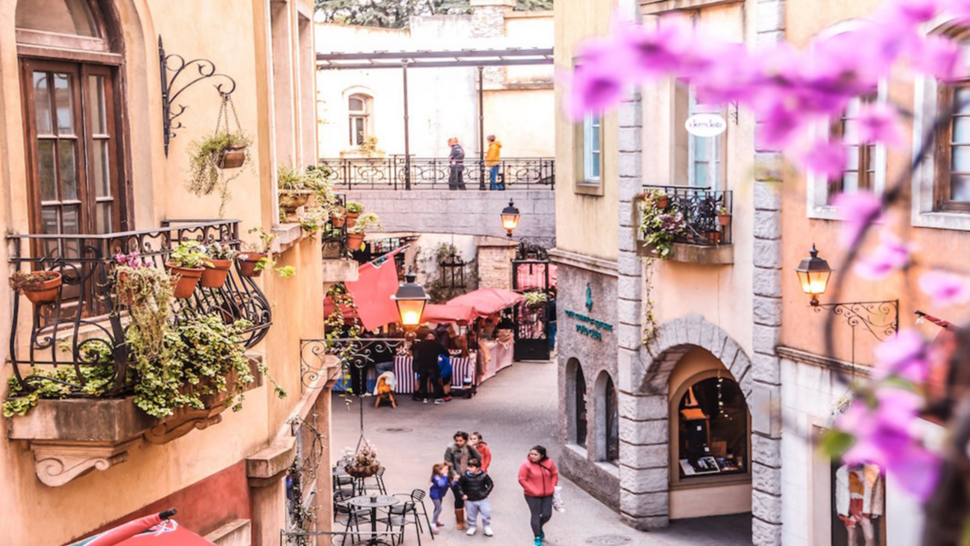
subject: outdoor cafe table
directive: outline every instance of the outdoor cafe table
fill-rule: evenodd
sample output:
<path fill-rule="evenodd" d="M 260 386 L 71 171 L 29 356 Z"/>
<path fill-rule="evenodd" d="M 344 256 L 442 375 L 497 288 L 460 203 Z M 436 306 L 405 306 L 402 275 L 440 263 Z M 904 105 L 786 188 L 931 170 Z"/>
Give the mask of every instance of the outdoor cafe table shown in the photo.
<path fill-rule="evenodd" d="M 380 544 L 388 544 L 377 538 L 377 508 L 387 508 L 401 503 L 400 499 L 391 495 L 383 495 L 372 497 L 369 495 L 361 495 L 348 500 L 347 504 L 362 508 L 370 508 L 371 512 L 371 538 L 364 543 L 371 545 Z"/>

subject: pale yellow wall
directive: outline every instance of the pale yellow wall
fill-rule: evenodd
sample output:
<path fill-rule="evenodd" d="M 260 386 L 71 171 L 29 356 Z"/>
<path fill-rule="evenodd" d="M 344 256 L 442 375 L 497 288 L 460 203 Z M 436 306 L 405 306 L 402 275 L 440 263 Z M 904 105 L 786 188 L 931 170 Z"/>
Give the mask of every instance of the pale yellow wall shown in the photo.
<path fill-rule="evenodd" d="M 538 12 L 512 12 L 506 15 L 505 26 L 505 33 L 511 43 L 518 47 L 530 46 L 535 47 L 550 47 L 555 38 L 555 30 L 553 11 L 540 11 Z M 517 82 L 548 81 L 552 80 L 554 73 L 553 67 L 548 65 L 506 66 L 506 81 L 510 83 Z"/>
<path fill-rule="evenodd" d="M 135 224 L 138 229 L 156 228 L 164 218 L 216 218 L 218 196 L 199 198 L 185 190 L 188 143 L 213 132 L 220 97 L 208 81 L 197 84 L 180 96 L 178 102 L 188 107 L 166 158 L 163 150 L 157 38 L 162 35 L 167 52 L 212 60 L 220 72 L 233 76 L 237 85 L 233 98 L 242 128 L 253 137 L 252 164 L 233 183 L 234 196 L 225 217 L 242 220 L 241 232 L 258 225 L 270 229 L 277 220 L 273 172 L 277 161 L 274 135 L 283 130 L 292 142 L 289 157 L 302 158 L 301 149 L 313 149 L 315 126 L 313 116 L 314 77 L 308 77 L 282 95 L 274 94 L 268 3 L 260 0 L 113 0 L 123 26 L 128 127 L 124 129 L 132 175 Z M 3 544 L 60 544 L 231 466 L 268 444 L 300 397 L 299 338 L 322 337 L 322 287 L 319 243 L 305 240 L 280 257 L 280 265 L 296 265 L 297 276 L 283 281 L 264 273 L 261 283 L 272 307 L 274 323 L 266 340 L 253 351 L 265 354 L 265 363 L 290 396 L 281 402 L 266 385 L 248 393 L 241 413 L 225 412 L 222 423 L 161 446 L 141 444 L 132 449 L 127 461 L 104 472 L 96 471 L 56 489 L 42 485 L 35 477 L 33 455 L 22 442 L 11 442 L 0 435 L 0 504 L 4 510 Z M 0 0 L 0 109 L 5 115 L 0 118 L 0 223 L 9 232 L 27 232 L 24 139 L 14 27 L 16 0 Z M 313 74 L 313 32 L 300 37 L 294 29 L 285 43 L 302 46 L 292 54 L 290 81 L 299 82 L 302 75 Z M 312 16 L 312 3 L 302 0 L 285 4 L 284 20 L 293 25 Z M 0 289 L 0 331 L 10 332 L 11 291 Z M 274 108 L 293 111 L 289 124 L 277 124 Z M 0 367 L 0 380 L 4 386 L 12 370 L 6 365 Z M 8 358 L 7 342 L 0 344 L 0 362 Z M 7 261 L 8 246 L 1 245 L 0 260 Z M 26 335 L 28 326 L 24 320 L 19 337 Z M 23 300 L 21 309 L 29 314 L 29 303 Z M 302 91 L 308 85 L 309 101 Z"/>
<path fill-rule="evenodd" d="M 617 141 L 618 123 L 616 114 L 605 115 L 602 124 L 602 142 L 603 164 L 601 174 L 602 196 L 577 195 L 574 190 L 577 177 L 575 170 L 575 153 L 581 153 L 581 140 L 577 146 L 575 135 L 575 126 L 562 115 L 563 88 L 556 86 L 556 246 L 561 250 L 614 261 L 618 258 L 618 238 L 619 216 L 618 206 Z M 583 39 L 608 33 L 616 2 L 600 0 L 572 0 L 555 4 L 555 66 L 560 70 L 570 70 L 579 51 L 578 46 Z"/>
<path fill-rule="evenodd" d="M 550 88 L 541 90 L 521 90 L 487 91 L 484 95 L 484 108 L 485 114 L 484 135 L 494 134 L 503 145 L 501 152 L 503 157 L 535 158 L 539 157 L 550 158 L 555 156 L 555 134 L 551 129 L 555 108 L 554 94 Z"/>
<path fill-rule="evenodd" d="M 752 115 L 743 110 L 738 113 L 737 123 L 732 117 L 735 108 L 729 106 L 722 114 L 728 122 L 728 129 L 720 138 L 726 139 L 724 180 L 719 190 L 733 191 L 732 228 L 734 263 L 728 266 L 698 265 L 669 261 L 656 260 L 653 268 L 651 298 L 655 305 L 654 312 L 659 324 L 691 313 L 700 313 L 708 321 L 719 325 L 751 355 L 753 252 L 753 133 L 754 121 Z M 687 151 L 678 147 L 678 143 L 686 145 L 686 133 L 682 118 L 675 113 L 680 103 L 674 100 L 677 93 L 674 82 L 668 79 L 644 87 L 642 92 L 643 102 L 642 162 L 643 184 L 687 186 Z M 749 41 L 753 31 L 751 13 L 752 1 L 745 4 L 710 7 L 700 11 L 700 21 L 707 26 L 708 31 L 737 42 Z"/>
<path fill-rule="evenodd" d="M 918 246 L 917 258 L 921 266 L 912 272 L 912 284 L 907 285 L 899 273 L 877 282 L 871 282 L 849 275 L 840 295 L 832 293 L 834 279 L 840 272 L 847 274 L 846 255 L 838 243 L 841 221 L 808 219 L 806 198 L 807 178 L 790 168 L 785 175 L 783 199 L 783 256 L 782 285 L 784 302 L 782 344 L 818 354 L 825 354 L 824 333 L 825 313 L 815 313 L 808 305 L 809 297 L 802 292 L 794 268 L 806 257 L 813 243 L 835 271 L 829 291 L 820 297 L 822 303 L 888 300 L 900 299 L 900 328 L 913 327 L 915 320 L 914 310 L 921 310 L 944 319 L 959 322 L 967 318 L 970 306 L 933 307 L 916 285 L 917 276 L 931 267 L 965 271 L 967 254 L 970 250 L 970 232 L 912 227 L 909 198 L 911 186 L 907 175 L 902 201 L 888 217 L 887 227 L 898 235 L 912 239 Z M 787 33 L 796 45 L 803 48 L 810 39 L 842 21 L 863 18 L 874 11 L 880 3 L 872 0 L 847 4 L 831 0 L 820 2 L 804 0 L 787 4 Z M 901 130 L 906 144 L 898 149 L 888 151 L 886 170 L 887 187 L 908 170 L 913 154 L 911 125 Z M 835 357 L 847 361 L 853 358 L 852 330 L 841 317 L 837 317 L 834 327 Z M 910 110 L 917 109 L 911 78 L 891 81 L 888 87 L 888 98 Z M 877 340 L 860 326 L 856 331 L 854 350 L 856 363 L 870 363 Z M 940 328 L 928 323 L 917 328 L 929 337 L 934 337 Z M 870 237 L 863 255 L 878 238 Z"/>

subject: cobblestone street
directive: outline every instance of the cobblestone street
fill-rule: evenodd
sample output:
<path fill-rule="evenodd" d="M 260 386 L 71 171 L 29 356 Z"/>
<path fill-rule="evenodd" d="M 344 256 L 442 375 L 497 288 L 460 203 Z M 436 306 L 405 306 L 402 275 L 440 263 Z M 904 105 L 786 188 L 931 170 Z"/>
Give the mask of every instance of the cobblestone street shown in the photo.
<path fill-rule="evenodd" d="M 433 542 L 438 546 L 483 542 L 499 546 L 532 543 L 528 513 L 517 478 L 518 468 L 532 445 L 545 445 L 555 461 L 559 454 L 556 439 L 556 367 L 554 362 L 519 362 L 483 385 L 475 399 L 455 398 L 452 402 L 439 406 L 411 401 L 410 396 L 401 396 L 396 410 L 385 404 L 375 410 L 373 397 L 364 398 L 365 436 L 377 449 L 381 463 L 386 468 L 385 481 L 389 493 L 406 493 L 417 487 L 427 490 L 432 465 L 443 457 L 444 450 L 456 430 L 481 431 L 494 454 L 490 473 L 495 483 L 492 504 L 494 537 L 469 537 L 454 528 L 453 496 L 447 495 L 441 521 L 449 526 Z M 619 515 L 565 479 L 560 479 L 567 512 L 555 513 L 546 528 L 547 544 L 556 546 L 591 545 L 739 545 L 751 543 L 750 515 L 733 516 L 674 522 L 669 529 L 644 534 L 622 524 Z M 333 431 L 334 458 L 346 447 L 355 447 L 358 435 L 359 416 L 356 399 L 347 409 L 342 398 L 334 394 Z M 412 529 L 406 538 L 407 544 L 417 544 Z M 430 537 L 423 535 L 421 543 L 430 544 Z M 425 500 L 430 511 L 430 500 Z"/>

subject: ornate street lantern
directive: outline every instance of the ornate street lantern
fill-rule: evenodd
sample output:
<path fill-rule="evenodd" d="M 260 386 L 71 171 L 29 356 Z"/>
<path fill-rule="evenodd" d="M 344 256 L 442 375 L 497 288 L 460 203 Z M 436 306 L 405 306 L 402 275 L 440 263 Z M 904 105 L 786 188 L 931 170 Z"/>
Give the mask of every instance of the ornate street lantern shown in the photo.
<path fill-rule="evenodd" d="M 514 230 L 517 228 L 520 216 L 519 211 L 514 205 L 511 199 L 508 206 L 502 210 L 501 215 L 503 228 L 507 231 L 508 237 L 511 238 Z"/>
<path fill-rule="evenodd" d="M 397 293 L 391 298 L 395 300 L 401 322 L 405 330 L 412 332 L 420 325 L 425 306 L 429 298 L 426 294 L 422 286 L 415 282 L 416 276 L 410 269 L 405 276 L 405 283 L 399 286 Z"/>
<path fill-rule="evenodd" d="M 825 292 L 832 270 L 826 260 L 818 257 L 818 251 L 813 244 L 810 254 L 810 258 L 804 259 L 795 270 L 797 274 L 804 292 L 811 296 L 811 305 L 816 307 L 819 306 L 819 301 L 818 296 Z"/>

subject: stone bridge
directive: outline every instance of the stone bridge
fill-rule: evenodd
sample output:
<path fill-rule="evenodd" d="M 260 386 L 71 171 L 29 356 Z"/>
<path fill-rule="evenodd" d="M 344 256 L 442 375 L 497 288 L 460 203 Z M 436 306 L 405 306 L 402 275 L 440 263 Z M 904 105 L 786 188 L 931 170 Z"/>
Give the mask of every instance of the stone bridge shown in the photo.
<path fill-rule="evenodd" d="M 552 249 L 555 244 L 555 191 L 546 186 L 542 189 L 505 191 L 483 191 L 470 189 L 463 191 L 450 191 L 446 189 L 392 190 L 346 190 L 336 189 L 337 193 L 344 195 L 351 201 L 358 201 L 366 206 L 366 211 L 378 214 L 386 232 L 400 232 L 433 233 L 506 237 L 506 232 L 502 229 L 500 213 L 512 199 L 520 212 L 520 222 L 513 235 L 516 240 L 528 240 Z"/>

